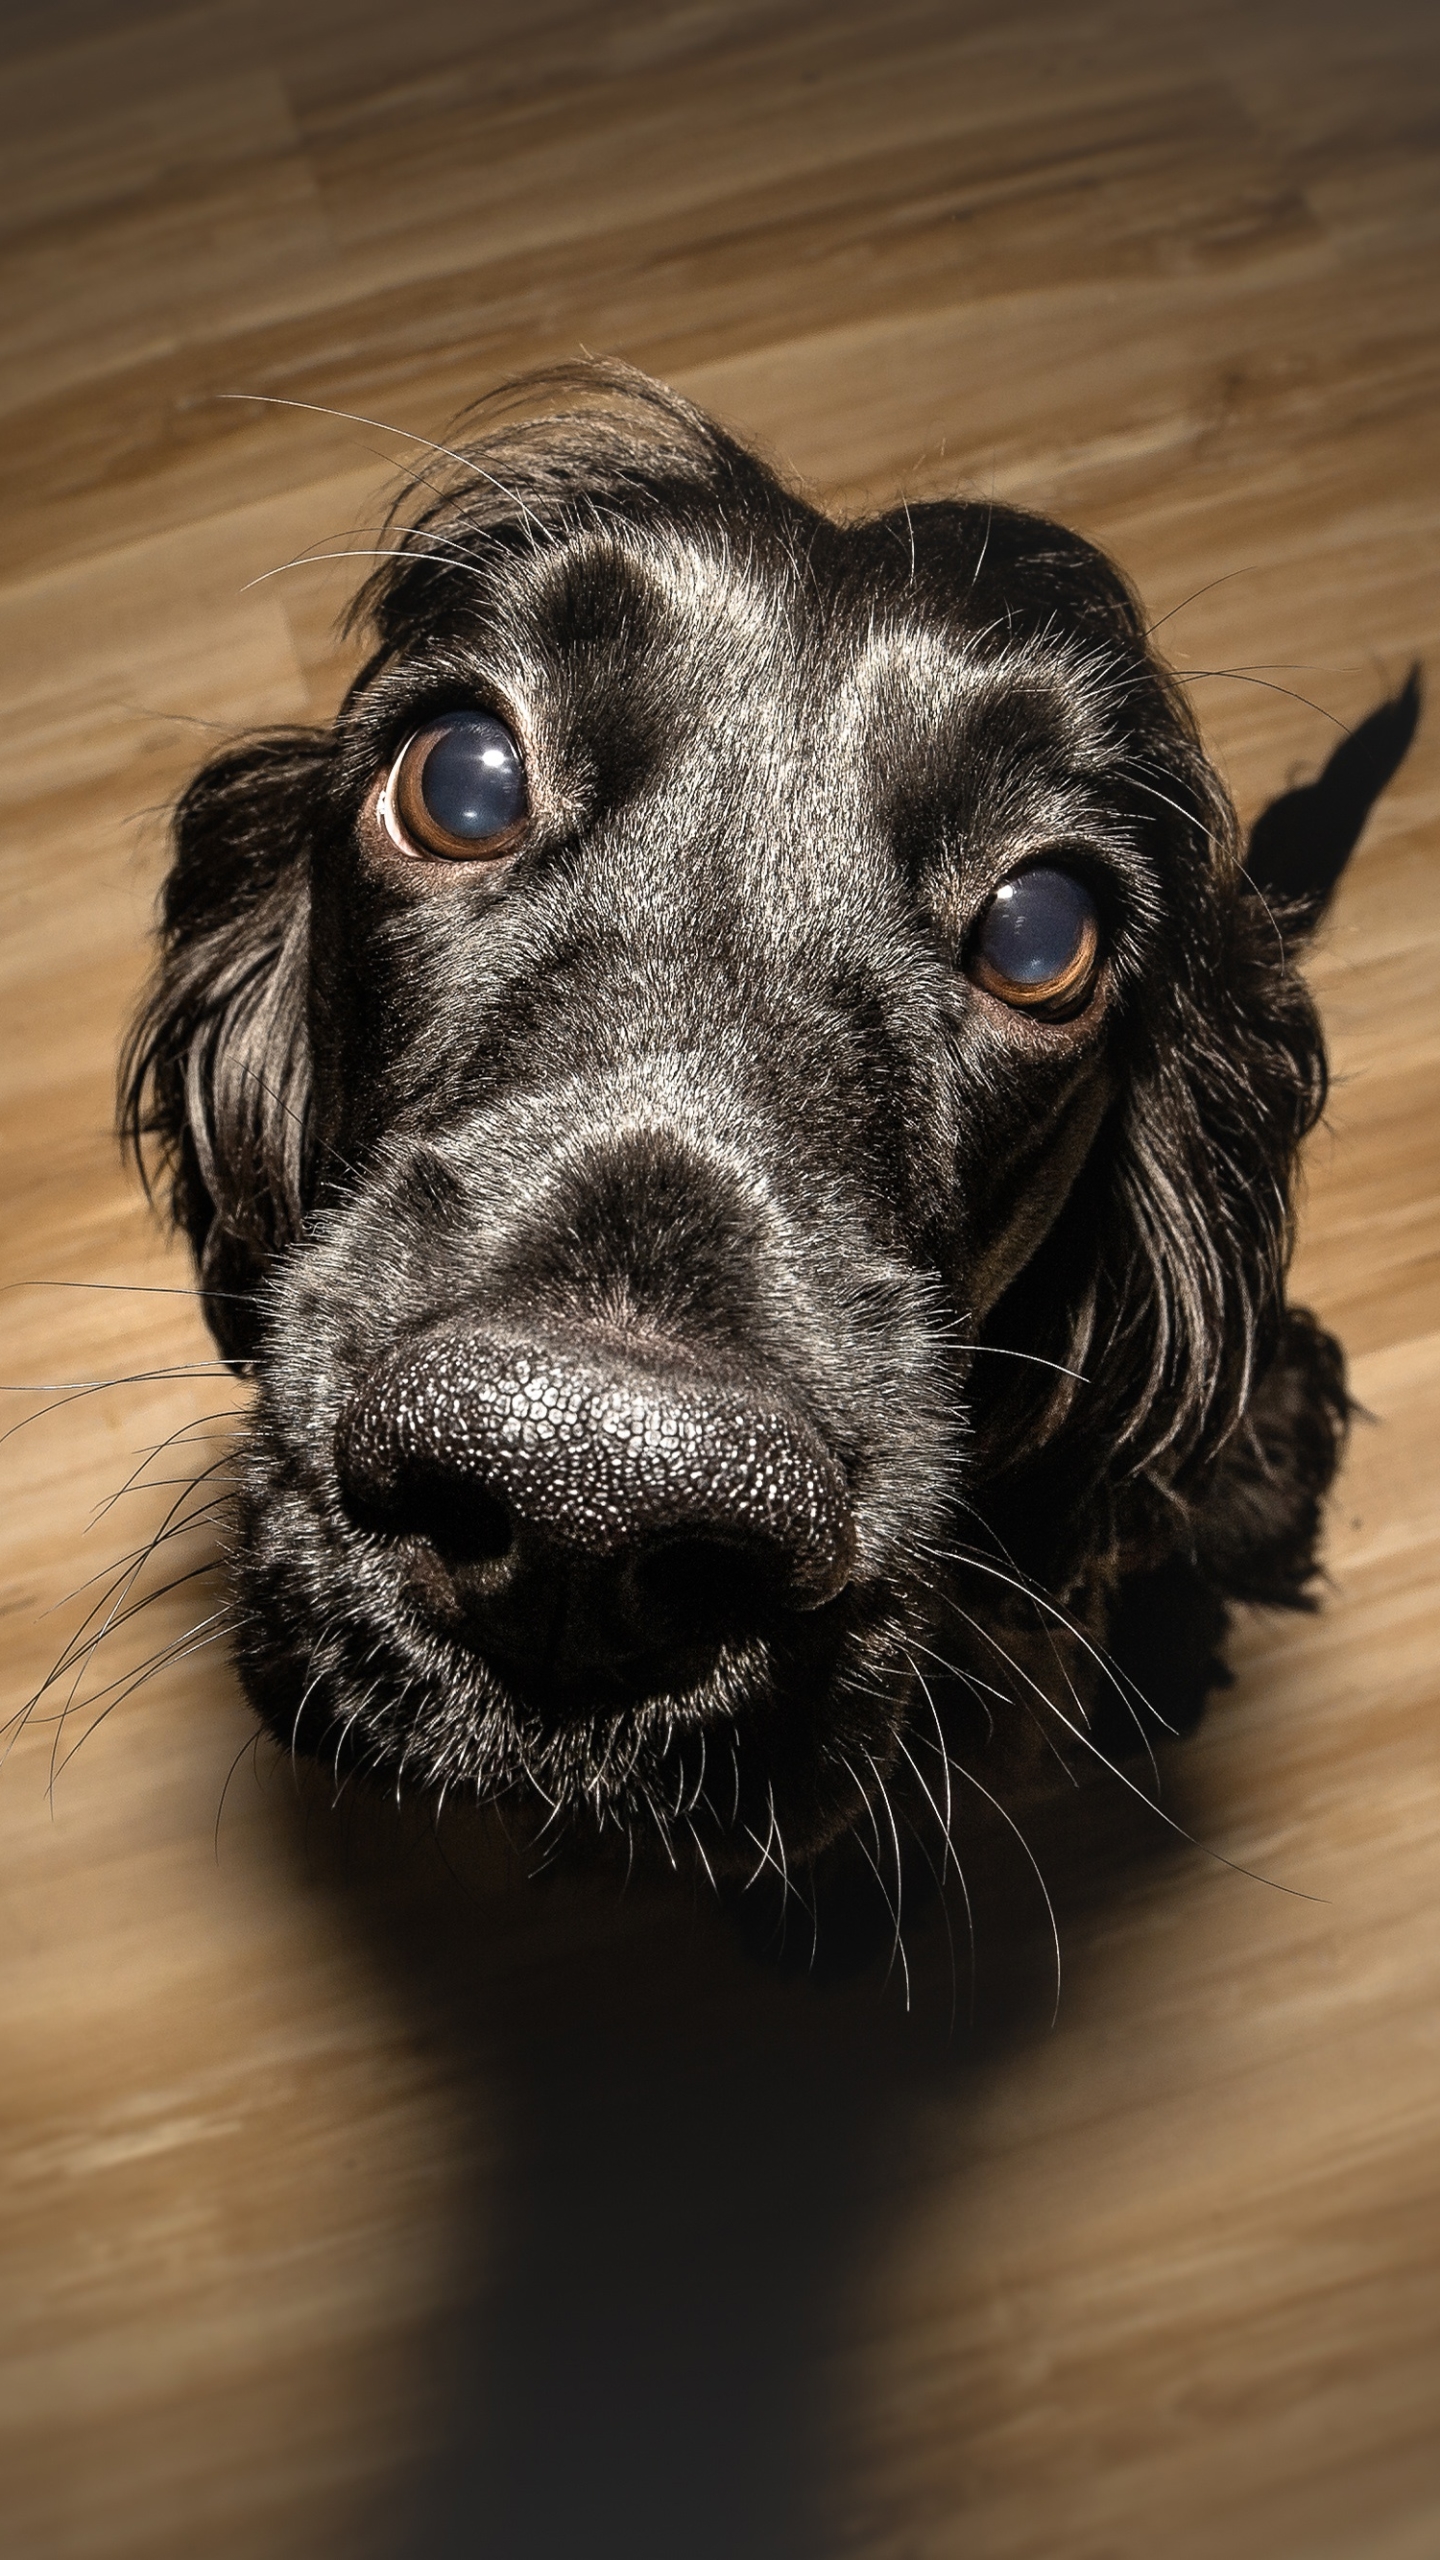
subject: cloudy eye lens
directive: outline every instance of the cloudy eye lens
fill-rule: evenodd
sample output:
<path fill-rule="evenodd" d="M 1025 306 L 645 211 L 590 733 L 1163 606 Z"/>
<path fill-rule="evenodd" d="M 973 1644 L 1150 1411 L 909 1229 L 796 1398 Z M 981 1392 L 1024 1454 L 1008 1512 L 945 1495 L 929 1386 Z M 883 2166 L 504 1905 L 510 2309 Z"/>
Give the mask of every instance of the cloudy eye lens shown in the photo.
<path fill-rule="evenodd" d="M 970 972 L 982 986 L 1014 1007 L 1059 1018 L 1080 1008 L 1091 990 L 1100 953 L 1099 919 L 1088 889 L 1070 872 L 1039 865 L 1016 875 L 997 891 L 981 922 L 969 960 Z"/>
<path fill-rule="evenodd" d="M 459 713 L 430 724 L 409 741 L 394 766 L 386 795 L 389 829 L 407 848 L 454 860 L 493 860 L 512 851 L 529 811 L 521 753 L 506 726 L 491 714 Z"/>

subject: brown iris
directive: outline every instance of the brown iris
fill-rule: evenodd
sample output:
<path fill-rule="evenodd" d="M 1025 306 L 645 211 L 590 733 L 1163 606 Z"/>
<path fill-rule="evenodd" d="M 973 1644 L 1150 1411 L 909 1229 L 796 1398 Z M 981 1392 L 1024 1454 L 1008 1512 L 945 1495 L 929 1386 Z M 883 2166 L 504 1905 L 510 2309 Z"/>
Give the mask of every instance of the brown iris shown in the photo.
<path fill-rule="evenodd" d="M 391 771 L 383 806 L 390 833 L 407 850 L 452 861 L 491 862 L 514 851 L 530 815 L 524 768 L 516 742 L 504 724 L 490 713 L 461 711 L 430 722 L 407 742 Z"/>
<path fill-rule="evenodd" d="M 982 918 L 966 961 L 969 971 L 978 984 L 1011 1006 L 1050 1019 L 1062 1019 L 1082 1009 L 1096 978 L 1101 950 L 1099 916 L 1087 887 L 1072 873 L 1047 864 L 1020 871 L 997 890 Z"/>

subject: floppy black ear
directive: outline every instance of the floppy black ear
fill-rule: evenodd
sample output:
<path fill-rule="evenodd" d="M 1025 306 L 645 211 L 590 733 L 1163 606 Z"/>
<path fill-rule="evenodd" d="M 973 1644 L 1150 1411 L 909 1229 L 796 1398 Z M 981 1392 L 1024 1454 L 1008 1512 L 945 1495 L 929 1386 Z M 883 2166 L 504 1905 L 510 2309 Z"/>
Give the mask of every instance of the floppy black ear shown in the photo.
<path fill-rule="evenodd" d="M 1415 735 L 1421 703 L 1419 666 L 1415 666 L 1400 693 L 1377 708 L 1341 743 L 1314 782 L 1284 794 L 1261 813 L 1250 834 L 1245 867 L 1254 886 L 1267 901 L 1288 907 L 1303 931 L 1313 928 L 1323 914 L 1376 800 L 1395 774 Z"/>
<path fill-rule="evenodd" d="M 120 1127 L 150 1189 L 167 1188 L 172 1215 L 192 1244 L 212 1332 L 226 1358 L 243 1363 L 254 1351 L 259 1324 L 255 1296 L 276 1251 L 298 1231 L 307 1194 L 310 1069 L 308 1018 L 310 844 L 322 811 L 334 742 L 328 732 L 289 731 L 251 739 L 203 768 L 180 799 L 174 820 L 174 858 L 161 897 L 159 961 L 125 1045 L 120 1068 Z"/>

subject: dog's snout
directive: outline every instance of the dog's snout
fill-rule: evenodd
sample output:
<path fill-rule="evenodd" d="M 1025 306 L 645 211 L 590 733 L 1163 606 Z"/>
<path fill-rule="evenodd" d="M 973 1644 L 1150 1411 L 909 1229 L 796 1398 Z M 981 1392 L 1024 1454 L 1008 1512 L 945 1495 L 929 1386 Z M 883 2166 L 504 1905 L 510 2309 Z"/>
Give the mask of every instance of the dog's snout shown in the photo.
<path fill-rule="evenodd" d="M 778 1611 L 814 1611 L 843 1590 L 853 1564 L 854 1534 L 844 1473 L 804 1417 L 781 1396 L 698 1370 L 678 1356 L 589 1341 L 514 1341 L 474 1334 L 428 1339 L 382 1364 L 344 1413 L 335 1439 L 339 1483 L 359 1523 L 423 1542 L 422 1588 L 443 1616 L 462 1617 L 472 1638 L 524 1689 L 617 1685 L 637 1693 L 698 1677 L 725 1642 L 744 1642 Z"/>

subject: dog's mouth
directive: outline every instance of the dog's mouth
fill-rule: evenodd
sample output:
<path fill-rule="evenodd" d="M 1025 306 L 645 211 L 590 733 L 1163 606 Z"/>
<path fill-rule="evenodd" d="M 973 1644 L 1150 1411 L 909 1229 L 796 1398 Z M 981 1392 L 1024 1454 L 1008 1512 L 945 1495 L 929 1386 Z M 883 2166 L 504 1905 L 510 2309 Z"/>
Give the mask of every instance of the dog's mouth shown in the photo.
<path fill-rule="evenodd" d="M 503 1802 L 513 1831 L 544 1833 L 546 1847 L 603 1842 L 725 1875 L 745 1875 L 768 1855 L 805 1860 L 850 1826 L 892 1760 L 913 1687 L 914 1607 L 885 1577 L 851 1574 L 831 1593 L 798 1607 L 778 1566 L 763 1550 L 710 1537 L 662 1538 L 601 1555 L 518 1539 L 503 1505 L 478 1501 L 398 1530 L 348 1524 L 339 1540 L 298 1486 L 282 1492 L 259 1448 L 240 1519 L 241 1672 L 268 1727 L 343 1782 L 363 1772 L 426 1794 Z"/>
<path fill-rule="evenodd" d="M 556 1728 L 599 1713 L 623 1714 L 667 1701 L 680 1711 L 704 1712 L 704 1700 L 741 1701 L 803 1677 L 827 1686 L 857 1615 L 857 1596 L 849 1583 L 809 1608 L 794 1607 L 774 1559 L 745 1545 L 700 1535 L 662 1539 L 608 1553 L 560 1549 L 518 1537 L 502 1504 L 486 1501 L 437 1518 L 423 1535 L 406 1535 L 391 1550 L 397 1589 L 418 1631 L 437 1630 L 484 1665 L 526 1715 Z"/>

